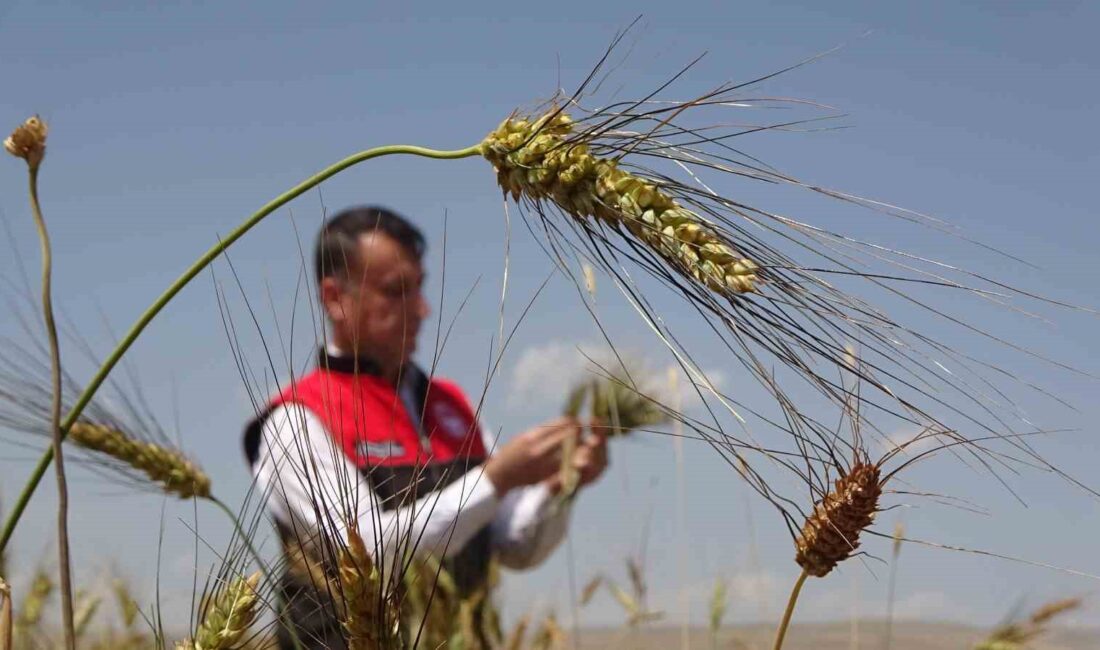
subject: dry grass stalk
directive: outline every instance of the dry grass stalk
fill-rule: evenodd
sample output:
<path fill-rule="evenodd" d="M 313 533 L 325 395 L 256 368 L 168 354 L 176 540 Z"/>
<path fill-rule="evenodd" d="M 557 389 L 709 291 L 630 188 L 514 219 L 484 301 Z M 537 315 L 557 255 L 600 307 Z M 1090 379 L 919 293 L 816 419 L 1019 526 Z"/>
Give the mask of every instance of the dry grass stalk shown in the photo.
<path fill-rule="evenodd" d="M 27 119 L 23 124 L 16 128 L 13 132 L 4 142 L 4 147 L 11 155 L 24 159 L 30 168 L 38 168 L 45 155 L 48 126 L 39 116 L 35 115 Z"/>
<path fill-rule="evenodd" d="M 1022 650 L 1027 647 L 1030 642 L 1047 631 L 1046 625 L 1055 617 L 1078 608 L 1082 603 L 1081 598 L 1069 598 L 1048 603 L 1042 606 L 1024 621 L 1008 623 L 997 629 L 988 637 L 976 646 L 974 650 Z"/>
<path fill-rule="evenodd" d="M 13 621 L 12 620 L 12 599 L 10 586 L 0 577 L 0 650 L 12 650 Z"/>
<path fill-rule="evenodd" d="M 257 572 L 248 577 L 236 577 L 227 586 L 216 593 L 206 610 L 193 640 L 183 642 L 177 646 L 177 650 L 229 650 L 239 646 L 257 614 L 258 595 L 256 590 L 262 575 Z"/>
<path fill-rule="evenodd" d="M 554 107 L 537 118 L 509 117 L 483 142 L 483 155 L 496 168 L 498 184 L 517 201 L 521 196 L 534 201 L 552 201 L 568 214 L 581 221 L 593 218 L 628 232 L 683 274 L 725 296 L 755 291 L 757 264 L 735 252 L 698 214 L 684 208 L 661 190 L 659 184 L 620 169 L 617 161 L 593 155 L 586 144 L 567 141 L 575 126 L 569 115 Z"/>
<path fill-rule="evenodd" d="M 797 548 L 796 561 L 809 576 L 824 577 L 840 562 L 848 558 L 858 546 L 861 532 L 872 523 L 882 491 L 880 480 L 880 470 L 877 465 L 858 461 L 848 472 L 837 480 L 833 489 L 815 505 L 813 513 L 808 517 L 795 543 Z"/>
<path fill-rule="evenodd" d="M 211 497 L 211 480 L 198 466 L 179 451 L 152 442 L 133 439 L 120 429 L 84 422 L 78 422 L 72 426 L 69 432 L 69 440 L 83 448 L 107 455 L 143 473 L 166 492 L 187 499 L 195 497 L 207 498 Z"/>

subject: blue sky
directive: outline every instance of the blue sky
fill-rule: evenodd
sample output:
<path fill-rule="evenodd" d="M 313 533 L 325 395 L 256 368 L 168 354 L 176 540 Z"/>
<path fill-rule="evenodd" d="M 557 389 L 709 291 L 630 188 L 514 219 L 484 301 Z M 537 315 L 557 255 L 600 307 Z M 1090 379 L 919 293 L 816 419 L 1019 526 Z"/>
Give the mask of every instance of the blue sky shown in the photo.
<path fill-rule="evenodd" d="M 705 51 L 708 56 L 686 77 L 680 98 L 730 80 L 751 79 L 846 42 L 846 47 L 817 63 L 767 82 L 758 93 L 807 99 L 838 108 L 848 129 L 816 133 L 767 133 L 745 139 L 745 149 L 797 177 L 947 218 L 974 238 L 1028 259 L 1033 269 L 925 230 L 907 229 L 855 207 L 726 180 L 720 191 L 758 201 L 777 211 L 974 268 L 1059 300 L 1097 307 L 1095 244 L 1100 238 L 1092 189 L 1100 167 L 1094 118 L 1100 53 L 1091 34 L 1100 12 L 1088 3 L 756 3 L 682 2 L 624 6 L 590 3 L 377 6 L 366 3 L 82 3 L 9 1 L 0 6 L 0 125 L 13 126 L 36 111 L 53 127 L 41 189 L 56 248 L 56 302 L 100 348 L 128 324 L 201 251 L 268 199 L 329 163 L 365 147 L 400 142 L 450 149 L 474 144 L 511 112 L 579 82 L 617 30 L 645 13 L 615 78 L 625 96 L 638 96 Z M 731 578 L 734 619 L 776 618 L 779 598 L 796 575 L 791 542 L 780 520 L 705 446 L 686 444 L 685 506 L 678 507 L 672 442 L 653 435 L 617 444 L 608 480 L 583 498 L 576 515 L 571 559 L 580 581 L 597 570 L 623 576 L 622 557 L 647 542 L 654 605 L 682 618 L 679 593 L 690 593 L 695 621 L 716 574 Z M 303 197 L 256 228 L 229 255 L 271 341 L 289 324 L 300 267 L 295 229 L 309 242 L 322 212 L 361 202 L 383 203 L 415 218 L 431 240 L 429 295 L 439 297 L 446 222 L 445 325 L 471 289 L 440 367 L 475 392 L 482 386 L 498 317 L 505 239 L 503 202 L 484 161 L 446 162 L 388 158 L 353 169 Z M 237 436 L 252 408 L 228 352 L 210 275 L 206 273 L 163 313 L 129 355 L 154 410 L 210 472 L 220 493 L 239 500 L 249 487 Z M 908 476 L 918 487 L 967 497 L 990 511 L 985 517 L 924 502 L 880 516 L 884 533 L 901 517 L 913 536 L 1009 554 L 1100 575 L 1094 549 L 1100 530 L 1098 502 L 1038 471 L 1010 477 L 1026 508 L 989 478 L 944 456 Z M 164 598 L 186 603 L 192 573 L 193 509 L 81 476 L 74 477 L 73 531 L 80 576 L 90 579 L 112 562 L 151 590 L 162 511 Z M 1096 581 L 969 555 L 907 547 L 898 576 L 900 614 L 991 623 L 1020 601 L 1095 591 Z M 556 413 L 564 390 L 573 347 L 600 340 L 570 283 L 555 276 L 516 336 L 489 393 L 485 416 L 508 435 Z M 1038 441 L 1049 460 L 1086 479 L 1100 458 L 1095 432 L 1098 383 L 959 333 L 915 312 L 915 323 L 1054 392 L 1077 406 L 1075 413 L 1023 391 L 1018 403 L 1039 426 L 1077 429 Z M 1005 337 L 1096 374 L 1095 317 L 1035 306 L 1052 324 L 950 299 L 951 307 Z M 869 558 L 807 588 L 807 620 L 880 615 L 886 565 Z M 553 266 L 513 212 L 507 322 L 511 325 Z M 510 614 L 567 601 L 571 558 L 564 548 L 543 569 L 506 583 L 504 600 Z M 605 278 L 598 294 L 600 315 L 625 348 L 649 354 L 658 367 L 671 361 Z M 35 268 L 37 253 L 19 164 L 8 160 L 0 171 L 0 208 L 26 264 Z M 687 336 L 699 336 L 704 365 L 731 391 L 753 391 L 688 309 L 665 296 L 658 304 Z M 16 538 L 17 562 L 52 558 L 52 481 L 47 481 Z M 33 453 L 5 445 L 0 448 L 0 489 L 7 499 L 19 489 Z M 199 530 L 217 548 L 228 532 L 217 512 L 199 507 Z M 298 304 L 295 360 L 304 360 L 312 337 L 306 308 Z M 256 335 L 241 334 L 245 355 L 260 369 L 266 364 Z M 217 267 L 239 317 L 243 306 L 225 262 Z M 585 614 L 590 623 L 618 620 L 609 600 Z M 18 265 L 4 252 L 0 274 L 15 279 Z M 886 558 L 888 545 L 871 542 L 869 552 Z M 14 320 L 5 317 L 0 332 L 16 335 Z"/>

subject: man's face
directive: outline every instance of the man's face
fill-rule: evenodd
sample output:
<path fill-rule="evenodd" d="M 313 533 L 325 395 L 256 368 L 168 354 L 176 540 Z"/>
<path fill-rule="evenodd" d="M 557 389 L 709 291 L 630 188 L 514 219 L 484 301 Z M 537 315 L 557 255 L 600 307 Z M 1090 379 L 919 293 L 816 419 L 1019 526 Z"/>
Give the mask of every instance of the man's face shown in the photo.
<path fill-rule="evenodd" d="M 351 348 L 346 351 L 364 354 L 382 364 L 385 370 L 392 370 L 405 364 L 413 355 L 420 326 L 431 310 L 422 293 L 425 274 L 418 258 L 390 236 L 380 232 L 373 232 L 360 237 L 358 244 L 358 264 L 352 263 L 346 279 L 325 278 L 321 287 L 323 300 L 333 326 L 337 343 Z"/>

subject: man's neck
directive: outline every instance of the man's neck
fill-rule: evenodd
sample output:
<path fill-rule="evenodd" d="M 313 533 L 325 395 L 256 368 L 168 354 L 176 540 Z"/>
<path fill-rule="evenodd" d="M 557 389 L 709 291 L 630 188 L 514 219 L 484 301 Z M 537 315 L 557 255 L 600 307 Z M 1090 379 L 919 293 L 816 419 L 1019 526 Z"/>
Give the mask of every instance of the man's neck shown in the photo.
<path fill-rule="evenodd" d="M 326 345 L 325 351 L 331 357 L 349 359 L 357 358 L 369 360 L 373 375 L 374 374 L 394 387 L 398 385 L 404 371 L 403 366 L 389 367 L 360 347 L 352 346 L 331 339 Z"/>

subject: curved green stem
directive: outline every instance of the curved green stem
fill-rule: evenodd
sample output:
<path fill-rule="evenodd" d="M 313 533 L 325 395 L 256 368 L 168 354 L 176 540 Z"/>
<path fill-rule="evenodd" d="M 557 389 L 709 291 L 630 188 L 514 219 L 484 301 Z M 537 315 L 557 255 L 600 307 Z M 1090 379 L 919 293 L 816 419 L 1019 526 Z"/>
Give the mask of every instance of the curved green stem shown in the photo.
<path fill-rule="evenodd" d="M 481 143 L 464 149 L 447 151 L 407 145 L 393 145 L 374 148 L 353 155 L 317 173 L 269 202 L 212 247 L 178 278 L 139 318 L 108 357 L 79 397 L 61 425 L 61 436 L 65 436 L 113 368 L 154 317 L 195 277 L 227 248 L 268 215 L 305 192 L 338 173 L 361 162 L 386 155 L 403 154 L 438 159 L 458 159 L 480 155 L 482 148 Z M 52 448 L 43 455 L 16 502 L 0 536 L 0 551 L 6 548 L 17 524 L 54 456 Z"/>
<path fill-rule="evenodd" d="M 795 584 L 790 595 L 783 618 L 777 631 L 773 650 L 781 650 L 790 621 L 802 587 L 810 574 L 804 569 Z"/>
<path fill-rule="evenodd" d="M 57 462 L 55 467 L 58 493 L 58 540 L 60 589 L 62 606 L 64 644 L 67 650 L 75 650 L 74 612 L 71 575 L 70 544 L 68 529 L 68 491 L 63 459 L 62 443 L 63 437 L 60 426 L 62 402 L 61 385 L 60 352 L 57 330 L 52 307 L 52 247 L 38 197 L 37 184 L 39 164 L 28 162 L 28 180 L 31 209 L 40 244 L 41 256 L 41 294 L 44 323 L 46 327 L 50 357 L 51 389 L 51 454 L 56 456 Z"/>

